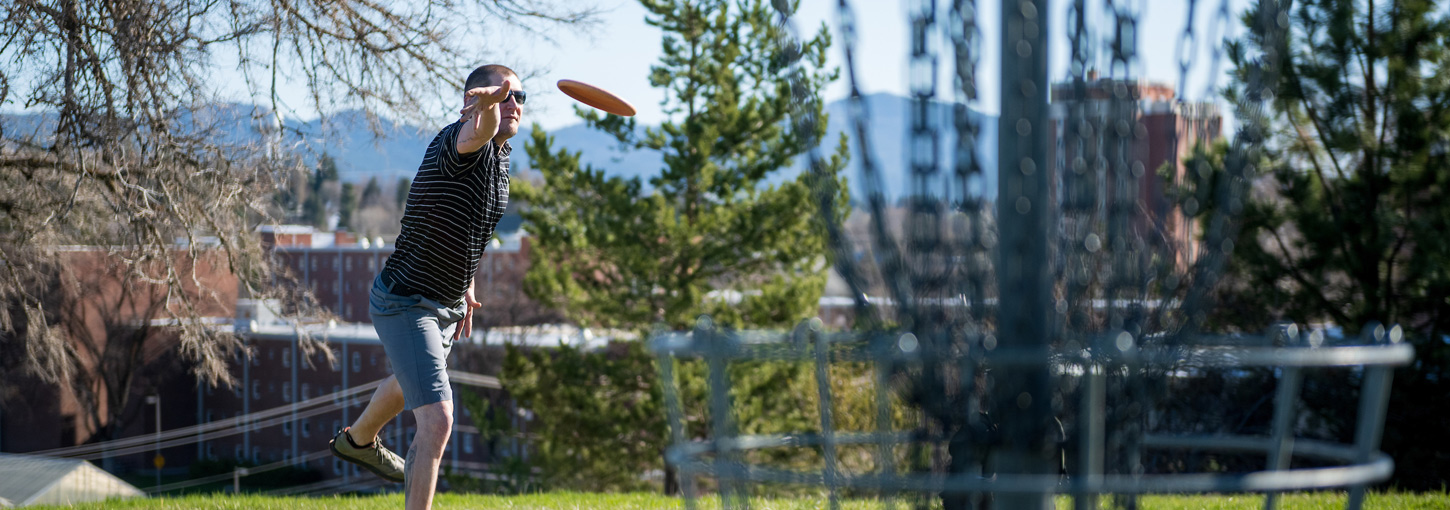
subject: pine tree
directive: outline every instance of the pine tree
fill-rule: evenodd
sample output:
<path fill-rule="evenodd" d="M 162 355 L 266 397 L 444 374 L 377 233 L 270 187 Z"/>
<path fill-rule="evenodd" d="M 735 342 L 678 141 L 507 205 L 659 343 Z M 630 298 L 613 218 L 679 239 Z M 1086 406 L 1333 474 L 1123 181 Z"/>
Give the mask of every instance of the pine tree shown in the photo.
<path fill-rule="evenodd" d="M 357 210 L 359 201 L 356 186 L 352 183 L 342 183 L 341 188 L 338 210 L 338 223 L 336 227 L 339 230 L 349 230 L 352 226 L 354 214 Z"/>
<path fill-rule="evenodd" d="M 815 315 L 831 263 L 814 189 L 836 193 L 835 204 L 847 204 L 840 172 L 847 158 L 845 138 L 822 167 L 793 178 L 780 176 L 827 128 L 818 94 L 838 73 L 823 68 L 830 39 L 824 28 L 810 39 L 787 47 L 774 11 L 759 0 L 640 0 L 650 13 L 647 22 L 664 30 L 662 61 L 652 68 L 651 83 L 666 92 L 667 121 L 657 128 L 637 130 L 634 121 L 578 109 L 586 124 L 611 135 L 628 148 L 661 152 L 665 168 L 647 181 L 606 176 L 604 170 L 580 165 L 580 153 L 552 147 L 553 140 L 538 128 L 526 147 L 534 167 L 543 174 L 543 185 L 515 181 L 516 198 L 531 205 L 521 212 L 534 239 L 525 292 L 583 325 L 645 330 L 658 323 L 673 329 L 691 328 L 699 314 L 708 313 L 726 327 L 783 327 Z M 643 472 L 660 469 L 667 440 L 657 367 L 641 342 L 624 342 L 599 353 L 564 348 L 545 354 L 509 349 L 502 376 L 506 388 L 535 413 L 532 463 L 543 470 L 548 487 L 584 490 L 635 488 Z M 733 389 L 747 404 L 735 410 L 743 429 L 763 433 L 808 430 L 818 421 L 809 367 L 788 363 L 736 365 Z M 703 426 L 703 363 L 681 363 L 678 372 L 687 406 L 692 409 L 691 432 Z M 590 418 L 611 427 L 578 428 L 576 401 L 599 402 Z M 811 452 L 793 451 L 767 456 L 787 467 Z M 679 489 L 673 467 L 665 465 L 665 491 Z M 815 122 L 798 122 L 790 114 L 802 104 Z M 793 96 L 790 75 L 802 76 L 801 96 Z M 843 208 L 829 215 L 839 222 L 847 211 Z"/>
<path fill-rule="evenodd" d="M 812 195 L 811 172 L 783 180 L 777 176 L 808 149 L 804 140 L 820 139 L 827 125 L 818 94 L 839 73 L 823 69 L 830 38 L 825 29 L 797 45 L 807 97 L 792 97 L 789 60 L 773 10 L 760 0 L 641 0 L 650 13 L 646 22 L 665 31 L 662 60 L 651 69 L 651 85 L 666 91 L 665 109 L 669 119 L 657 128 L 637 130 L 634 120 L 580 109 L 578 113 L 589 126 L 609 134 L 628 148 L 661 152 L 665 167 L 647 182 L 607 176 L 603 170 L 580 165 L 579 154 L 553 148 L 553 140 L 538 128 L 526 149 L 545 181 L 541 187 L 519 182 L 516 195 L 533 206 L 522 213 L 534 238 L 531 269 L 524 284 L 531 297 L 554 305 L 581 324 L 642 329 L 659 322 L 675 329 L 689 328 L 700 313 L 714 314 L 717 323 L 733 326 L 781 327 L 815 315 L 830 264 L 824 231 Z M 798 133 L 788 125 L 793 103 L 804 100 L 815 112 L 814 133 Z M 823 170 L 839 191 L 846 189 L 838 175 L 847 157 L 844 136 Z M 844 190 L 835 203 L 845 204 Z M 833 211 L 839 221 L 845 211 Z"/>
<path fill-rule="evenodd" d="M 368 180 L 363 189 L 359 203 L 359 207 L 368 207 L 378 205 L 382 205 L 382 190 L 375 175 Z"/>
<path fill-rule="evenodd" d="M 1272 50 L 1287 56 L 1270 103 L 1275 128 L 1252 195 L 1242 205 L 1242 227 L 1225 281 L 1220 285 L 1219 325 L 1257 332 L 1274 320 L 1333 324 L 1352 336 L 1368 323 L 1401 324 L 1418 354 L 1414 366 L 1397 371 L 1389 415 L 1384 447 L 1396 460 L 1396 483 L 1405 488 L 1430 489 L 1440 487 L 1450 466 L 1450 443 L 1440 431 L 1440 412 L 1431 402 L 1443 400 L 1450 380 L 1450 350 L 1446 341 L 1450 320 L 1450 194 L 1450 80 L 1444 70 L 1450 65 L 1450 17 L 1437 2 L 1425 0 L 1393 2 L 1321 0 L 1296 3 L 1288 22 L 1290 39 Z M 1250 51 L 1264 52 L 1265 30 L 1256 7 L 1243 14 L 1248 36 L 1228 46 L 1237 71 L 1228 99 L 1240 99 L 1252 79 Z M 1187 164 L 1201 180 L 1183 196 L 1204 211 L 1220 206 L 1206 192 L 1223 173 L 1225 146 L 1199 150 Z M 1338 439 L 1347 439 L 1353 430 L 1353 399 L 1345 398 L 1342 385 L 1319 391 L 1307 380 L 1305 398 L 1312 404 L 1336 405 Z"/>
<path fill-rule="evenodd" d="M 308 184 L 307 195 L 303 203 L 303 222 L 318 228 L 323 228 L 327 227 L 328 209 L 328 202 L 326 194 L 328 184 L 337 180 L 338 176 L 335 160 L 328 154 L 324 153 L 321 157 L 317 168 L 312 175 Z"/>
<path fill-rule="evenodd" d="M 410 192 L 412 182 L 410 177 L 401 177 L 395 189 L 395 200 L 397 208 L 400 211 L 404 210 L 406 206 L 408 196 Z"/>

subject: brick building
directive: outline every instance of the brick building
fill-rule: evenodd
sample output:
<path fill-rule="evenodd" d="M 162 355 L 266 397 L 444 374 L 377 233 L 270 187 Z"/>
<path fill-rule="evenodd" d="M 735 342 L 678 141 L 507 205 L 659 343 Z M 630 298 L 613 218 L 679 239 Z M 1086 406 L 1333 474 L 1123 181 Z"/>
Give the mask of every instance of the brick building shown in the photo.
<path fill-rule="evenodd" d="M 278 265 L 287 269 L 303 284 L 309 287 L 321 305 L 328 308 L 345 322 L 371 323 L 367 310 L 369 290 L 374 278 L 394 249 L 380 238 L 359 239 L 347 232 L 317 232 L 308 226 L 289 226 L 262 227 L 260 234 L 264 243 L 271 247 Z M 486 305 L 477 312 L 481 327 L 536 324 L 558 319 L 557 315 L 544 310 L 523 294 L 522 282 L 529 265 L 529 237 L 519 228 L 520 218 L 509 214 L 500 224 L 493 243 L 484 253 L 477 272 L 475 299 Z"/>
<path fill-rule="evenodd" d="M 319 323 L 298 325 L 277 318 L 274 304 L 243 299 L 238 308 L 238 328 L 254 351 L 250 359 L 234 359 L 230 370 L 238 377 L 238 385 L 232 388 L 174 389 L 171 400 L 194 399 L 195 423 L 208 423 L 269 410 L 287 409 L 273 418 L 262 417 L 240 426 L 240 432 L 199 442 L 194 454 L 197 459 L 240 459 L 259 465 L 283 460 L 319 471 L 324 479 L 361 477 L 360 482 L 373 482 L 375 477 L 329 455 L 326 443 L 336 431 L 351 423 L 363 409 L 372 393 L 371 389 L 344 394 L 344 390 L 379 381 L 391 375 L 391 366 L 374 329 L 368 324 Z M 507 445 L 482 441 L 468 409 L 460 404 L 455 411 L 455 426 L 443 464 L 455 472 L 483 471 Z M 415 430 L 411 413 L 402 413 L 382 431 L 381 441 L 396 452 L 404 452 Z M 498 387 L 480 387 L 464 383 L 456 376 L 452 387 L 455 395 L 465 392 L 481 393 L 490 401 L 504 402 Z M 316 352 L 308 359 L 299 347 L 302 334 L 325 341 L 336 361 L 329 364 L 326 353 Z M 454 369 L 473 369 L 453 363 Z"/>
<path fill-rule="evenodd" d="M 64 253 L 66 273 L 79 280 L 74 299 L 63 300 L 64 324 L 84 359 L 75 384 L 66 389 L 11 370 L 0 373 L 0 452 L 29 453 L 68 448 L 100 441 L 102 428 L 112 426 L 116 438 L 149 438 L 159 425 L 165 431 L 216 423 L 214 431 L 161 450 L 167 474 L 181 475 L 197 460 L 234 460 L 258 464 L 287 460 L 317 470 L 324 479 L 352 479 L 355 471 L 327 455 L 326 440 L 359 413 L 371 391 L 302 408 L 294 421 L 292 412 L 236 427 L 225 427 L 223 421 L 271 409 L 292 408 L 316 398 L 383 379 L 392 372 L 367 316 L 367 289 L 393 248 L 377 240 L 358 239 L 346 233 L 319 233 L 306 226 L 263 227 L 259 234 L 277 259 L 345 322 L 294 325 L 278 321 L 274 307 L 239 297 L 237 277 L 225 271 L 225 261 L 198 261 L 198 279 L 215 327 L 239 332 L 255 357 L 231 360 L 229 370 L 239 380 L 235 388 L 214 388 L 198 383 L 176 358 L 176 338 L 161 315 L 166 293 L 144 292 L 148 287 L 129 280 L 109 261 L 107 249 L 82 247 Z M 479 299 L 486 304 L 475 316 L 481 329 L 553 318 L 522 296 L 521 282 L 527 267 L 528 245 L 515 217 L 512 230 L 500 229 L 498 240 L 487 250 L 479 270 Z M 502 445 L 479 441 L 468 410 L 459 407 L 459 421 L 444 465 L 458 472 L 482 470 Z M 136 334 L 146 337 L 139 357 L 123 365 L 135 372 L 125 400 L 113 399 L 102 360 L 108 347 L 136 341 Z M 155 452 L 150 444 L 84 455 L 113 473 L 151 472 Z M 488 358 L 502 358 L 498 348 L 480 343 L 461 359 L 455 348 L 455 369 L 492 371 Z M 338 364 L 327 364 L 322 353 L 302 361 L 296 345 L 299 332 L 324 340 Z M 411 438 L 411 416 L 406 413 L 385 430 L 384 442 L 400 452 Z M 455 392 L 482 392 L 490 401 L 503 398 L 497 389 L 455 385 Z M 115 422 L 108 421 L 111 401 L 125 406 Z M 376 478 L 365 472 L 362 481 Z"/>
<path fill-rule="evenodd" d="M 1222 136 L 1222 115 L 1213 103 L 1188 103 L 1177 100 L 1173 87 L 1160 83 L 1099 78 L 1093 73 L 1086 84 L 1086 101 L 1075 103 L 1076 90 L 1072 83 L 1058 83 L 1052 89 L 1053 143 L 1049 150 L 1058 178 L 1053 180 L 1052 192 L 1060 205 L 1065 198 L 1059 192 L 1063 181 L 1072 178 L 1074 161 L 1081 153 L 1088 152 L 1111 158 L 1115 152 L 1106 145 L 1104 133 L 1112 124 L 1113 96 L 1123 93 L 1137 122 L 1123 133 L 1131 138 L 1127 153 L 1123 155 L 1130 171 L 1137 175 L 1136 200 L 1147 212 L 1136 226 L 1144 231 L 1159 231 L 1177 254 L 1177 266 L 1184 269 L 1193 262 L 1198 246 L 1196 224 L 1166 199 L 1163 182 L 1156 173 L 1167 164 L 1170 183 L 1182 182 L 1186 170 L 1183 161 L 1196 143 L 1214 141 Z M 1063 124 L 1069 115 L 1069 105 L 1082 104 L 1097 146 L 1087 149 L 1080 148 L 1075 136 L 1069 136 Z M 1108 199 L 1115 187 L 1099 182 L 1100 199 Z M 1097 164 L 1109 164 L 1104 158 Z M 1083 161 L 1091 169 L 1093 162 Z"/>
<path fill-rule="evenodd" d="M 109 428 L 116 437 L 135 436 L 155 426 L 142 396 L 168 377 L 185 374 L 175 363 L 176 334 L 161 317 L 177 302 L 164 286 L 138 278 L 122 260 L 131 254 L 122 247 L 71 247 L 56 254 L 59 260 L 53 287 L 41 291 L 54 332 L 67 338 L 76 368 L 66 376 L 66 388 L 45 382 L 22 367 L 26 353 L 18 342 L 0 342 L 0 452 L 20 453 L 66 447 L 89 442 Z M 196 279 L 182 278 L 183 289 L 203 315 L 215 316 L 228 324 L 237 298 L 237 278 L 226 270 L 228 262 L 216 250 L 202 249 L 196 258 L 182 248 L 172 252 L 172 267 L 181 274 L 193 274 Z"/>

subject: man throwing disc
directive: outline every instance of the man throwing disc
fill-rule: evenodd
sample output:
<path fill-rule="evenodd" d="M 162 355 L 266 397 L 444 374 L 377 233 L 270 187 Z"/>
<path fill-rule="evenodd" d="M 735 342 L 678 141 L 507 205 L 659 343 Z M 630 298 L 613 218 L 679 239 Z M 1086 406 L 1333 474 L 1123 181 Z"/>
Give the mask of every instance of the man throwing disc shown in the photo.
<path fill-rule="evenodd" d="M 355 422 L 338 433 L 330 442 L 333 454 L 391 481 L 404 483 L 406 509 L 430 509 L 443 450 L 450 436 L 454 410 L 445 361 L 455 340 L 470 335 L 473 310 L 481 306 L 474 296 L 474 276 L 485 248 L 505 210 L 508 198 L 510 139 L 518 133 L 526 95 L 515 72 L 501 65 L 485 65 L 471 72 L 464 85 L 462 119 L 443 128 L 427 148 L 410 191 L 395 250 L 375 280 L 370 292 L 370 315 L 395 373 L 382 383 Z M 377 437 L 383 425 L 405 410 L 413 410 L 417 431 L 404 460 L 380 445 Z"/>

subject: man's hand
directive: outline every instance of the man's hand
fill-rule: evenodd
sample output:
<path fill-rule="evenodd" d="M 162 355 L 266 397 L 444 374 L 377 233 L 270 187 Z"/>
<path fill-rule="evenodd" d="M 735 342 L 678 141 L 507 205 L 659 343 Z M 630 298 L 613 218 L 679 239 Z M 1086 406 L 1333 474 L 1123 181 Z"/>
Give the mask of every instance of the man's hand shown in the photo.
<path fill-rule="evenodd" d="M 500 85 L 474 88 L 465 92 L 465 106 L 460 112 L 464 121 L 457 142 L 457 153 L 464 154 L 475 152 L 496 135 L 501 121 L 501 113 L 497 105 L 508 99 L 511 85 L 506 79 Z"/>
<path fill-rule="evenodd" d="M 475 308 L 479 308 L 483 305 L 474 299 L 474 286 L 472 281 L 470 284 L 464 296 L 466 306 L 465 307 L 464 316 L 460 324 L 455 329 L 453 340 L 457 340 L 463 337 L 471 337 L 473 312 Z"/>

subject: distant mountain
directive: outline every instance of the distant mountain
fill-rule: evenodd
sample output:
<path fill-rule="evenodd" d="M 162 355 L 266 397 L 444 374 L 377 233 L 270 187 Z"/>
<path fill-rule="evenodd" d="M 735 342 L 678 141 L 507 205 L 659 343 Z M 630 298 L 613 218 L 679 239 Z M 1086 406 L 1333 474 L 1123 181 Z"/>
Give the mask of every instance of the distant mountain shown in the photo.
<path fill-rule="evenodd" d="M 879 168 L 884 196 L 889 202 L 895 202 L 910 192 L 908 148 L 911 98 L 886 94 L 873 94 L 864 97 L 864 110 L 869 119 L 869 145 L 873 159 Z M 861 160 L 853 124 L 849 117 L 849 100 L 839 100 L 827 105 L 829 150 L 834 150 L 836 141 L 842 131 L 847 131 L 850 137 L 852 159 L 847 173 L 853 201 L 860 203 L 866 198 L 861 170 Z M 970 110 L 969 114 L 978 127 L 977 148 L 983 170 L 982 191 L 986 197 L 995 197 L 997 189 L 997 156 L 998 132 L 997 117 Z M 938 160 L 942 182 L 936 189 L 947 189 L 948 179 L 952 175 L 956 138 L 952 103 L 938 103 L 934 109 L 935 123 L 938 127 Z"/>
<path fill-rule="evenodd" d="M 896 202 L 909 192 L 907 147 L 911 99 L 888 94 L 874 94 L 864 97 L 865 111 L 869 117 L 868 128 L 872 155 L 880 173 L 884 197 L 890 202 Z M 663 165 L 659 155 L 645 151 L 621 151 L 612 137 L 579 125 L 573 125 L 553 131 L 555 149 L 564 147 L 581 152 L 581 162 L 606 170 L 611 175 L 646 178 L 658 174 Z M 849 116 L 849 101 L 841 100 L 827 104 L 828 124 L 821 151 L 822 157 L 830 157 L 842 132 L 848 133 L 851 155 L 847 176 L 854 202 L 863 203 L 867 196 L 861 172 L 861 164 L 854 126 Z M 997 117 L 973 111 L 970 114 L 978 126 L 978 153 L 984 169 L 983 190 L 986 197 L 996 197 Z M 939 132 L 939 162 L 943 180 L 952 175 L 952 163 L 956 137 L 951 104 L 941 103 L 935 110 Z M 806 169 L 808 159 L 801 156 L 792 168 L 771 177 L 769 182 L 780 182 L 793 178 Z M 515 168 L 527 168 L 527 156 L 521 150 L 514 152 Z M 937 185 L 934 190 L 946 189 L 946 185 Z"/>
<path fill-rule="evenodd" d="M 437 126 L 422 128 L 395 123 L 385 118 L 375 119 L 382 137 L 375 137 L 366 117 L 357 111 L 347 111 L 332 115 L 327 122 L 286 120 L 285 144 L 311 162 L 325 152 L 337 161 L 340 177 L 345 181 L 362 182 L 374 176 L 385 182 L 412 176 L 426 147 L 436 134 Z M 874 94 L 864 98 L 865 111 L 868 116 L 869 146 L 880 173 L 887 201 L 895 202 L 909 191 L 907 150 L 910 98 L 885 94 Z M 659 174 L 663 158 L 653 151 L 626 151 L 610 136 L 578 124 L 551 130 L 555 147 L 581 152 L 581 161 L 616 176 L 646 178 Z M 853 200 L 859 203 L 867 197 L 860 174 L 861 162 L 849 114 L 849 101 L 841 100 L 827 104 L 828 129 L 821 155 L 830 156 L 842 131 L 850 134 L 852 160 L 847 172 Z M 223 142 L 237 143 L 261 141 L 259 108 L 248 105 L 226 105 L 193 115 L 210 120 L 225 119 L 217 134 Z M 985 195 L 996 195 L 997 117 L 974 112 L 970 113 L 979 127 L 978 154 L 983 159 Z M 945 179 L 951 175 L 955 138 L 951 105 L 942 103 L 935 110 L 939 132 L 939 161 L 943 183 L 935 189 L 946 189 Z M 34 130 L 50 124 L 45 115 L 0 115 L 0 126 L 12 133 L 14 129 Z M 512 167 L 517 173 L 531 169 L 527 153 L 520 144 L 512 154 Z M 796 177 L 807 166 L 803 156 L 793 167 L 772 177 L 771 181 L 779 182 Z M 514 138 L 518 141 L 529 140 L 529 132 Z"/>

